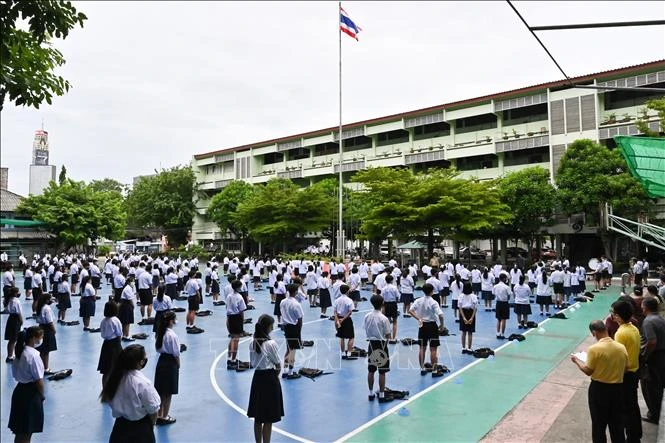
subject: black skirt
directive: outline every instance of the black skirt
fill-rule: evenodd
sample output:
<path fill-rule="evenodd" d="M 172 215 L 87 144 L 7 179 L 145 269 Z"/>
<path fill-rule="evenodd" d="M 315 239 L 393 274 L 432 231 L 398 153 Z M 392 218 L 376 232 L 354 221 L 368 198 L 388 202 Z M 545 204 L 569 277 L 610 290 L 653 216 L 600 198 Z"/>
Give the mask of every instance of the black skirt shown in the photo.
<path fill-rule="evenodd" d="M 462 332 L 466 332 L 473 333 L 476 331 L 475 330 L 476 319 L 474 315 L 473 321 L 469 324 L 465 324 L 462 319 L 461 314 L 460 316 L 460 320 L 459 324 L 461 333 Z M 468 319 L 473 315 L 473 309 L 461 309 L 460 311 L 464 313 L 464 317 Z"/>
<path fill-rule="evenodd" d="M 111 434 L 109 438 L 109 443 L 125 443 L 129 442 L 136 443 L 155 443 L 155 437 L 152 422 L 148 414 L 143 418 L 136 421 L 131 421 L 121 417 L 116 418 Z"/>
<path fill-rule="evenodd" d="M 552 299 L 551 295 L 538 295 L 536 298 L 536 303 L 540 305 L 551 305 L 552 303 Z"/>
<path fill-rule="evenodd" d="M 80 300 L 79 316 L 83 318 L 88 317 L 95 317 L 96 308 L 95 297 L 82 297 Z"/>
<path fill-rule="evenodd" d="M 140 289 L 138 290 L 139 294 L 139 297 L 141 305 L 152 305 L 153 297 L 152 291 L 149 287 L 145 289 Z"/>
<path fill-rule="evenodd" d="M 116 337 L 116 338 L 108 340 L 104 340 L 101 350 L 97 370 L 103 374 L 110 373 L 112 367 L 117 357 L 122 350 L 121 341 L 120 337 Z"/>
<path fill-rule="evenodd" d="M 32 277 L 25 277 L 24 282 L 24 290 L 31 290 L 32 288 Z"/>
<path fill-rule="evenodd" d="M 120 303 L 123 290 L 123 288 L 114 288 L 114 300 L 116 303 Z"/>
<path fill-rule="evenodd" d="M 348 317 L 343 321 L 341 322 L 340 326 L 337 330 L 336 337 L 346 339 L 352 339 L 355 337 L 354 332 L 354 328 L 352 318 Z"/>
<path fill-rule="evenodd" d="M 319 298 L 320 308 L 325 309 L 332 306 L 330 294 L 329 289 L 325 288 L 321 288 L 323 289 L 319 289 Z"/>
<path fill-rule="evenodd" d="M 59 310 L 63 310 L 68 309 L 72 307 L 71 302 L 71 297 L 69 293 L 67 292 L 61 292 L 63 293 L 58 293 L 58 298 L 57 296 L 58 303 L 57 305 Z"/>
<path fill-rule="evenodd" d="M 153 275 L 152 286 L 154 288 L 158 288 L 160 284 L 160 277 L 156 275 Z"/>
<path fill-rule="evenodd" d="M 280 307 L 281 301 L 285 299 L 285 298 L 284 294 L 275 294 L 275 304 L 274 306 L 273 315 L 277 316 L 281 316 L 281 312 Z"/>
<path fill-rule="evenodd" d="M 219 294 L 220 292 L 220 288 L 219 281 L 217 280 L 212 280 L 211 288 L 211 292 L 214 294 Z"/>
<path fill-rule="evenodd" d="M 157 392 L 161 395 L 173 395 L 178 394 L 179 380 L 179 369 L 176 357 L 170 354 L 165 353 L 161 353 L 159 357 L 155 371 L 155 381 L 154 386 Z"/>
<path fill-rule="evenodd" d="M 12 395 L 9 422 L 8 426 L 14 434 L 26 434 L 39 433 L 43 431 L 44 415 L 43 406 L 43 402 L 37 389 L 36 382 L 30 383 L 18 383 L 14 390 Z"/>
<path fill-rule="evenodd" d="M 20 314 L 14 313 L 10 314 L 5 327 L 4 339 L 10 341 L 17 341 L 19 333 L 21 330 L 22 324 L 22 320 Z"/>
<path fill-rule="evenodd" d="M 118 317 L 122 325 L 133 324 L 134 322 L 134 308 L 132 304 L 129 300 L 125 299 L 121 299 Z"/>
<path fill-rule="evenodd" d="M 78 283 L 79 281 L 79 275 L 77 272 L 76 274 L 72 274 L 71 279 L 71 283 L 74 284 Z"/>
<path fill-rule="evenodd" d="M 284 414 L 283 400 L 281 386 L 277 371 L 273 369 L 268 369 L 264 370 L 255 370 L 253 375 L 250 392 L 249 407 L 248 405 L 247 416 L 254 419 L 259 423 L 275 423 L 280 421 Z"/>
<path fill-rule="evenodd" d="M 498 301 L 497 299 L 495 310 L 496 308 L 495 317 L 498 320 L 504 320 L 509 319 L 510 315 L 509 308 L 509 303 L 506 301 Z"/>
<path fill-rule="evenodd" d="M 56 337 L 52 329 L 52 323 L 47 324 L 39 324 L 39 327 L 44 331 L 42 344 L 38 348 L 34 348 L 41 353 L 47 354 L 50 352 L 57 350 L 57 344 Z"/>
<path fill-rule="evenodd" d="M 165 294 L 169 296 L 172 300 L 173 301 L 175 301 L 177 296 L 177 284 L 173 283 L 165 285 Z"/>
<path fill-rule="evenodd" d="M 92 276 L 91 279 L 91 283 L 93 287 L 94 288 L 98 290 L 101 288 L 101 277 L 99 276 Z"/>
<path fill-rule="evenodd" d="M 241 314 L 236 314 L 234 315 L 227 315 L 227 326 L 229 334 L 234 335 L 239 335 L 243 333 L 243 318 Z"/>
<path fill-rule="evenodd" d="M 515 304 L 514 307 L 514 311 L 516 315 L 529 315 L 532 313 L 531 306 L 530 304 Z"/>

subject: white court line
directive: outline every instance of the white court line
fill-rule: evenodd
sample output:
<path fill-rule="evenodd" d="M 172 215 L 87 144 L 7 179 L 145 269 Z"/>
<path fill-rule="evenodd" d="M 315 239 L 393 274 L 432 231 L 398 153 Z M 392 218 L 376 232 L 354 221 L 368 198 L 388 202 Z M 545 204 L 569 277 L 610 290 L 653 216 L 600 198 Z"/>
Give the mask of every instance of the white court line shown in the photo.
<path fill-rule="evenodd" d="M 216 368 L 220 360 L 228 353 L 228 348 L 216 357 L 211 366 L 209 374 L 211 383 L 214 389 L 220 398 L 231 407 L 244 416 L 249 419 L 247 416 L 247 411 L 232 401 L 223 391 L 218 385 L 216 377 Z M 273 425 L 273 431 L 292 439 L 304 443 L 315 443 L 312 441 L 291 433 Z M 303 326 L 322 321 L 327 321 L 329 318 L 321 318 L 303 323 Z M 252 338 L 248 338 L 240 341 L 239 344 L 248 342 Z M 372 310 L 362 310 L 358 313 L 368 312 Z"/>
<path fill-rule="evenodd" d="M 403 401 L 362 425 L 339 438 L 333 443 L 339 443 L 347 440 L 358 434 L 389 415 L 393 414 L 406 405 L 412 402 L 427 393 L 435 389 L 441 385 L 452 380 L 457 376 L 461 374 L 470 368 L 487 360 L 485 359 L 479 359 L 446 377 Z M 514 342 L 510 341 L 493 350 L 496 352 L 495 353 L 512 344 Z M 559 312 L 567 311 L 571 307 L 576 307 L 577 310 L 581 307 L 579 301 L 577 303 Z M 549 316 L 548 318 L 539 323 L 539 328 L 543 324 L 552 319 Z M 524 332 L 525 335 L 538 328 L 533 328 Z"/>

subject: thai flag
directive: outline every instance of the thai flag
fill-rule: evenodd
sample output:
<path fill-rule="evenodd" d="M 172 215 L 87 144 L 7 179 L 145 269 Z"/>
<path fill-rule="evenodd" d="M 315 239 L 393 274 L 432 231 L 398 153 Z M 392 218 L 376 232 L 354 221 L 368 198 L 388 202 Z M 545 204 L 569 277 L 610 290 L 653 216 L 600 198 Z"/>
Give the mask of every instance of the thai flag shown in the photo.
<path fill-rule="evenodd" d="M 348 35 L 353 38 L 358 39 L 357 35 L 362 29 L 353 22 L 344 9 L 340 7 L 340 30 Z"/>

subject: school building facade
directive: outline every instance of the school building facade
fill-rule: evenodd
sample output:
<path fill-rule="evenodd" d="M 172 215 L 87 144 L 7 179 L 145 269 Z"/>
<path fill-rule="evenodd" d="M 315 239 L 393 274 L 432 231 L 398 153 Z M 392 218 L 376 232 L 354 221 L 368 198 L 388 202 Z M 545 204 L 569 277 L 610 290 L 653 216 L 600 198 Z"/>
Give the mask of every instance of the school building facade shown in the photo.
<path fill-rule="evenodd" d="M 553 178 L 567 145 L 580 138 L 593 139 L 613 149 L 613 136 L 640 134 L 634 122 L 643 112 L 645 101 L 662 97 L 662 93 L 635 90 L 589 89 L 572 88 L 566 79 L 547 83 L 344 125 L 342 134 L 343 148 L 342 174 L 344 183 L 348 183 L 355 172 L 370 167 L 411 167 L 415 172 L 434 167 L 456 167 L 466 178 L 493 179 L 525 167 L 538 166 L 548 169 Z M 288 178 L 304 188 L 325 178 L 339 175 L 338 126 L 195 155 L 192 162 L 199 186 L 210 198 L 234 180 L 243 180 L 252 184 L 263 183 L 275 177 Z M 573 78 L 575 84 L 613 87 L 665 87 L 665 60 L 651 62 Z M 197 214 L 192 230 L 192 240 L 198 244 L 219 243 L 224 234 L 205 215 L 210 199 L 197 202 Z M 595 228 L 563 216 L 548 232 L 553 234 L 594 233 Z M 651 130 L 658 130 L 659 120 L 654 110 L 647 115 Z"/>

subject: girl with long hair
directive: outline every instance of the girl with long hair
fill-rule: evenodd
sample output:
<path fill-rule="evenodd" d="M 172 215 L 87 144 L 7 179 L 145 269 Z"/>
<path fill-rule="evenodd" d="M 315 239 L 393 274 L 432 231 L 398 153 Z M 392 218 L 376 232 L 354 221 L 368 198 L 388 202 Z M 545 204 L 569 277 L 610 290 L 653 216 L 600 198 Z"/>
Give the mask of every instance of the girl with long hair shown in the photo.
<path fill-rule="evenodd" d="M 540 308 L 540 316 L 546 315 L 550 317 L 550 306 L 552 303 L 552 283 L 550 278 L 549 278 L 545 269 L 543 269 L 540 276 L 537 281 L 536 296 L 536 302 Z"/>
<path fill-rule="evenodd" d="M 155 319 L 153 325 L 153 332 L 157 332 L 159 325 L 164 314 L 169 311 L 173 309 L 173 306 L 171 297 L 165 294 L 166 290 L 165 285 L 160 284 L 158 288 L 157 295 L 153 300 L 152 305 L 155 312 Z"/>
<path fill-rule="evenodd" d="M 22 309 L 19 299 L 20 291 L 17 287 L 12 287 L 7 290 L 3 296 L 3 306 L 7 311 L 10 314 L 5 327 L 4 339 L 8 341 L 7 346 L 7 353 L 6 362 L 8 363 L 14 361 L 14 351 L 23 322 Z"/>
<path fill-rule="evenodd" d="M 461 334 L 462 354 L 473 354 L 472 345 L 472 336 L 475 331 L 476 317 L 478 301 L 477 297 L 473 290 L 473 283 L 466 281 L 463 285 L 462 294 L 460 294 L 458 301 L 459 306 L 460 328 Z"/>
<path fill-rule="evenodd" d="M 35 318 L 39 326 L 43 331 L 43 340 L 42 345 L 36 348 L 39 352 L 47 375 L 50 375 L 51 372 L 49 368 L 49 356 L 50 352 L 57 350 L 56 331 L 54 324 L 54 318 L 53 313 L 49 304 L 51 297 L 50 293 L 42 291 L 36 307 L 36 311 L 37 313 Z"/>
<path fill-rule="evenodd" d="M 250 346 L 250 359 L 251 367 L 255 368 L 250 391 L 249 405 L 247 411 L 247 416 L 254 419 L 254 434 L 256 443 L 269 443 L 271 439 L 272 424 L 280 421 L 284 414 L 282 393 L 279 375 L 281 368 L 281 361 L 277 343 L 269 337 L 275 324 L 272 315 L 262 314 L 255 325 L 255 331 Z"/>
<path fill-rule="evenodd" d="M 104 318 L 100 324 L 100 331 L 104 342 L 102 346 L 97 369 L 102 375 L 102 384 L 105 384 L 109 376 L 114 363 L 118 356 L 122 350 L 121 342 L 122 330 L 122 325 L 118 317 L 118 305 L 111 299 L 105 304 L 104 311 Z"/>
<path fill-rule="evenodd" d="M 157 330 L 155 348 L 159 355 L 155 373 L 155 381 L 154 385 L 161 399 L 161 405 L 157 414 L 156 424 L 163 425 L 175 423 L 176 419 L 169 416 L 172 395 L 177 394 L 179 385 L 180 351 L 180 347 L 179 340 L 173 329 L 176 322 L 176 316 L 174 312 L 170 311 L 164 313 Z"/>
<path fill-rule="evenodd" d="M 514 311 L 517 317 L 518 325 L 518 329 L 527 329 L 528 316 L 532 313 L 530 304 L 531 288 L 525 282 L 525 276 L 521 275 L 519 278 L 518 283 L 513 289 L 515 298 Z"/>
<path fill-rule="evenodd" d="M 144 347 L 138 344 L 131 344 L 122 350 L 116 360 L 100 395 L 101 402 L 109 404 L 115 421 L 108 443 L 155 443 L 155 438 L 153 429 L 160 406 L 160 397 L 148 378 L 141 371 L 146 365 L 147 359 Z"/>
<path fill-rule="evenodd" d="M 42 432 L 44 419 L 43 403 L 45 399 L 44 390 L 44 365 L 37 350 L 43 337 L 43 330 L 37 326 L 32 326 L 21 332 L 18 339 L 16 349 L 16 358 L 13 363 L 12 374 L 17 383 L 12 395 L 8 426 L 15 435 L 15 442 L 30 442 L 33 433 Z"/>
<path fill-rule="evenodd" d="M 84 276 L 81 282 L 81 287 L 82 289 L 80 303 L 79 314 L 83 321 L 83 331 L 90 331 L 90 318 L 94 316 L 96 311 L 96 292 L 90 276 Z"/>

